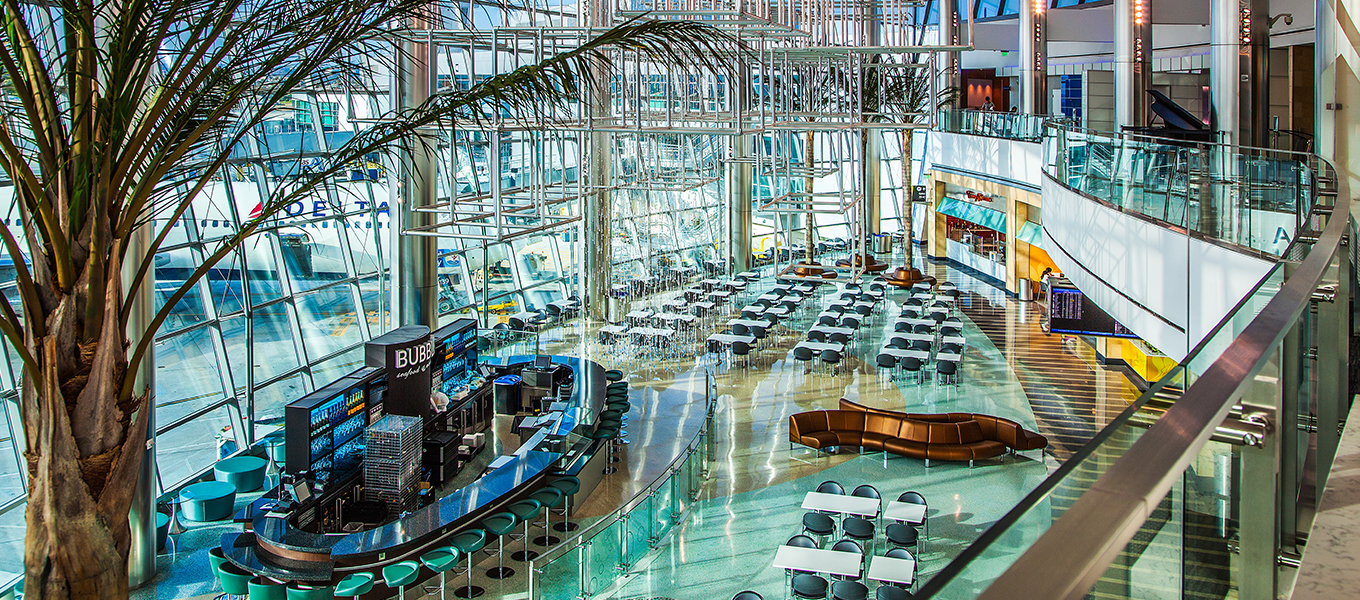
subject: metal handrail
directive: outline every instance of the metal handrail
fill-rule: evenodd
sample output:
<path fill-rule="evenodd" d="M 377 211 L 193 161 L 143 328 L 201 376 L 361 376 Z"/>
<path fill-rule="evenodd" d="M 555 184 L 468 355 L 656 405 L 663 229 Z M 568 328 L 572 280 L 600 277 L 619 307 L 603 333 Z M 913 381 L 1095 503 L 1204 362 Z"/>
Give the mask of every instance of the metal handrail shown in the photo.
<path fill-rule="evenodd" d="M 709 436 L 717 399 L 713 392 L 713 375 L 706 369 L 704 373 L 705 417 L 698 431 L 685 446 L 685 450 L 669 463 L 655 479 L 613 511 L 531 560 L 530 564 L 529 599 L 534 599 L 535 574 L 541 572 L 543 567 L 587 543 L 629 513 L 673 478 L 678 472 L 678 467 L 696 452 L 705 452 L 705 464 L 712 459 L 711 448 L 704 443 Z"/>
<path fill-rule="evenodd" d="M 981 600 L 1007 600 L 1020 597 L 1045 599 L 1080 598 L 1095 584 L 1172 488 L 1264 366 L 1311 301 L 1341 243 L 1349 223 L 1351 201 L 1344 176 L 1337 181 L 1341 189 L 1327 225 L 1309 253 L 1280 290 L 1184 395 L 1057 520 L 1047 531 L 980 596 Z"/>

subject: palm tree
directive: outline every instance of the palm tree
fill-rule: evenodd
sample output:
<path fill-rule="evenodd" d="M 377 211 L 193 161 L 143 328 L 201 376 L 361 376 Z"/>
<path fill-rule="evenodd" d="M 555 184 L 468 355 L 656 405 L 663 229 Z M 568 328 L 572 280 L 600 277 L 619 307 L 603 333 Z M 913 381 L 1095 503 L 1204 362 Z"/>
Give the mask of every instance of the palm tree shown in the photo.
<path fill-rule="evenodd" d="M 933 107 L 931 101 L 931 80 L 940 78 L 941 72 L 930 67 L 921 54 L 907 54 L 901 63 L 894 63 L 891 55 L 875 54 L 869 58 L 869 66 L 857 75 L 842 68 L 830 68 L 820 87 L 831 92 L 816 95 L 816 107 L 826 110 L 853 105 L 849 99 L 854 94 L 862 101 L 862 111 L 868 122 L 886 122 L 917 124 L 924 122 L 932 112 L 950 105 L 959 92 L 957 88 L 937 89 Z M 904 127 L 900 130 L 902 147 L 902 214 L 905 248 L 905 266 L 910 269 L 913 260 L 911 196 L 910 192 L 913 127 Z M 861 173 L 861 186 L 867 202 L 869 177 L 867 156 L 869 136 L 875 134 L 871 129 L 860 129 L 860 148 L 866 167 Z"/>
<path fill-rule="evenodd" d="M 3 86 L 0 164 L 12 182 L 23 235 L 0 226 L 0 242 L 15 266 L 19 307 L 0 301 L 0 331 L 22 362 L 21 406 L 29 486 L 25 556 L 26 592 L 30 597 L 127 597 L 128 516 L 151 408 L 149 390 L 136 379 L 160 325 L 207 272 L 283 208 L 318 191 L 327 180 L 370 155 L 431 143 L 428 129 L 510 108 L 554 114 L 611 68 L 610 49 L 625 48 L 660 64 L 719 68 L 718 50 L 731 42 L 725 34 L 696 23 L 635 20 L 613 28 L 568 51 L 460 91 L 435 95 L 419 107 L 390 112 L 332 152 L 322 166 L 275 190 L 236 233 L 221 241 L 168 298 L 146 327 L 130 332 L 131 298 L 150 283 L 155 255 L 173 228 L 153 228 L 153 220 L 176 223 L 208 184 L 219 177 L 231 154 L 270 114 L 301 92 L 368 86 L 394 65 L 394 43 L 408 24 L 446 13 L 428 0 L 288 0 L 137 0 L 25 2 L 2 0 L 4 9 L 0 74 Z"/>

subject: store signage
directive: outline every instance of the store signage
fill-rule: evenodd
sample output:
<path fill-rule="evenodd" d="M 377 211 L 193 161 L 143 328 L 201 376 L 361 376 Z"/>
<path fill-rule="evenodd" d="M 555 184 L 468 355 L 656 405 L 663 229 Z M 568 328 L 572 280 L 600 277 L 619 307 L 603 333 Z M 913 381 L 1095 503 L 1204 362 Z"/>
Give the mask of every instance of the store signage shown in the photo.
<path fill-rule="evenodd" d="M 427 418 L 431 415 L 430 403 L 431 377 L 431 363 L 434 353 L 434 347 L 428 327 L 415 325 L 398 328 L 367 343 L 365 347 L 365 358 L 366 366 L 385 369 L 388 386 L 386 392 L 384 413 Z"/>
<path fill-rule="evenodd" d="M 912 202 L 919 203 L 927 203 L 927 188 L 923 185 L 912 186 Z"/>
<path fill-rule="evenodd" d="M 964 196 L 967 201 L 977 204 L 989 205 L 993 203 L 996 197 L 972 190 L 965 190 Z"/>

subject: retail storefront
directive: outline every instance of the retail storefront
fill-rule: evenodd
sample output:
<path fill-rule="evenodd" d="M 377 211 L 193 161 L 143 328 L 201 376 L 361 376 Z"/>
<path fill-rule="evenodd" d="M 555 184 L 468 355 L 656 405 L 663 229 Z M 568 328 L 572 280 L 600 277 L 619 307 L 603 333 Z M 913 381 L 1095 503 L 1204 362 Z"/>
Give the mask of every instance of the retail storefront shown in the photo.
<path fill-rule="evenodd" d="M 931 184 L 927 189 L 933 193 L 927 204 L 930 208 L 927 217 L 932 233 L 926 252 L 932 259 L 945 259 L 972 270 L 976 274 L 1011 293 L 1018 295 L 1022 281 L 1038 281 L 1045 268 L 1056 269 L 1042 246 L 1040 193 L 976 178 L 936 170 L 931 172 Z"/>

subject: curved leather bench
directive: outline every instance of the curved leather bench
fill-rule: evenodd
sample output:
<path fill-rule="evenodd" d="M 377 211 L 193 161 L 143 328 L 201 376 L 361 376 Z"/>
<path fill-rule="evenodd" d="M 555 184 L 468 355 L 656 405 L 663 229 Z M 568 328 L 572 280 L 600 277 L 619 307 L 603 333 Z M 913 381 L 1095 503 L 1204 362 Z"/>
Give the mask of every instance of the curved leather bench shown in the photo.
<path fill-rule="evenodd" d="M 849 259 L 840 259 L 834 262 L 837 267 L 848 268 L 858 266 L 863 262 L 865 272 L 878 273 L 886 271 L 889 265 L 886 263 L 876 261 L 872 255 L 867 255 L 855 254 Z"/>
<path fill-rule="evenodd" d="M 845 446 L 856 446 L 916 458 L 961 461 L 970 461 L 1000 456 L 1010 450 L 1032 450 L 1047 447 L 1047 440 L 1042 435 L 1026 431 L 1013 421 L 988 415 L 965 413 L 927 414 L 910 414 L 870 408 L 842 399 L 840 410 L 824 410 L 799 413 L 790 416 L 790 442 L 818 449 Z"/>
<path fill-rule="evenodd" d="M 918 269 L 909 269 L 902 267 L 898 267 L 891 272 L 884 275 L 885 282 L 896 287 L 903 288 L 909 288 L 916 283 L 925 282 L 935 286 L 936 281 L 935 277 L 922 274 Z"/>

